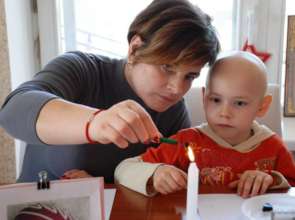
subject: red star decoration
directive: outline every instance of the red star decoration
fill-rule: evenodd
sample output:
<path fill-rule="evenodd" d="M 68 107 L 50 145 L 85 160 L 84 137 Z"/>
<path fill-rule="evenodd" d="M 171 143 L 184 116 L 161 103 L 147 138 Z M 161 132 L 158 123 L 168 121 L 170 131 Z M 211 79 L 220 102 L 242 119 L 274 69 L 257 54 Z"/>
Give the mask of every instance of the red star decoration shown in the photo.
<path fill-rule="evenodd" d="M 270 53 L 257 51 L 256 47 L 254 45 L 250 44 L 248 44 L 248 40 L 247 39 L 242 49 L 242 51 L 245 51 L 250 52 L 254 54 L 260 58 L 264 63 L 271 57 L 271 54 Z"/>

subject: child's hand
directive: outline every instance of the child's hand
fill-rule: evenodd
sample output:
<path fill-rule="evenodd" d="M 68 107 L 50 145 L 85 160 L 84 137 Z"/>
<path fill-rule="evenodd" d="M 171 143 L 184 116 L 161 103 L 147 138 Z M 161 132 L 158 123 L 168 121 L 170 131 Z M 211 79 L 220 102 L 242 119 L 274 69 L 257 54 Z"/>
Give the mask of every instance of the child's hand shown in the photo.
<path fill-rule="evenodd" d="M 86 178 L 93 177 L 87 173 L 87 172 L 83 170 L 74 169 L 72 170 L 66 171 L 62 177 L 60 178 L 63 179 L 71 179 Z"/>
<path fill-rule="evenodd" d="M 173 166 L 167 165 L 163 165 L 158 167 L 154 173 L 153 178 L 153 186 L 156 191 L 162 194 L 166 194 L 178 191 L 179 190 L 186 188 L 187 182 L 187 174 L 183 171 Z"/>
<path fill-rule="evenodd" d="M 274 181 L 272 176 L 262 171 L 256 170 L 249 170 L 245 172 L 241 175 L 240 179 L 232 182 L 229 185 L 230 188 L 237 188 L 237 192 L 241 197 L 245 198 L 255 196 L 259 194 L 264 194 Z"/>

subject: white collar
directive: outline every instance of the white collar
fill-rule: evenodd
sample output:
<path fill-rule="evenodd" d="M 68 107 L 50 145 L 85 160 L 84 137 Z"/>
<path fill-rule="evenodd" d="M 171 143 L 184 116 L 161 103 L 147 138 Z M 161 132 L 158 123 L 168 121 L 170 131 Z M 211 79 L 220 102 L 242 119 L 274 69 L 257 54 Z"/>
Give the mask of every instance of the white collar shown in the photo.
<path fill-rule="evenodd" d="M 220 137 L 212 130 L 208 124 L 209 123 L 204 123 L 199 126 L 196 127 L 198 130 L 212 139 L 218 144 L 225 148 L 228 148 L 233 149 L 242 153 L 245 153 L 251 151 L 257 147 L 260 143 L 274 134 L 274 132 L 264 125 L 261 125 L 255 121 L 254 120 L 252 127 L 252 129 L 254 133 L 251 137 L 243 142 L 233 146 Z"/>

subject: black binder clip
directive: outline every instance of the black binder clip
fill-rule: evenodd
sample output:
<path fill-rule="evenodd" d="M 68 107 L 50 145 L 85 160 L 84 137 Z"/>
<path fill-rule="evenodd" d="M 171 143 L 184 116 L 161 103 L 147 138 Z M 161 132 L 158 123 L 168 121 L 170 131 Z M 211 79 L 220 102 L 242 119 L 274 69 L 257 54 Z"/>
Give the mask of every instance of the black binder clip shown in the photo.
<path fill-rule="evenodd" d="M 50 187 L 50 180 L 49 182 L 47 171 L 43 171 L 45 170 L 41 171 L 38 174 L 39 179 L 37 185 L 37 189 L 40 190 L 45 189 L 49 189 Z"/>

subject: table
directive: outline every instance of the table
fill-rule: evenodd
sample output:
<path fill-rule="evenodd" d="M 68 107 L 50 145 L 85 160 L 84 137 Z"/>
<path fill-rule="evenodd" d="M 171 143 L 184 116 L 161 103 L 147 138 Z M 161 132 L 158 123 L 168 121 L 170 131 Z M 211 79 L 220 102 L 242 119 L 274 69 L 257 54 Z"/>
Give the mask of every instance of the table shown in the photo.
<path fill-rule="evenodd" d="M 186 190 L 179 191 L 179 192 L 167 195 L 160 195 L 153 197 L 147 197 L 126 188 L 120 185 L 113 185 L 117 190 L 114 203 L 111 211 L 110 220 L 160 220 L 165 219 L 174 220 L 178 220 L 182 219 L 182 213 L 184 213 L 186 205 Z M 199 189 L 200 193 L 235 193 L 235 191 L 223 186 L 219 186 L 214 188 L 204 185 L 200 185 Z M 274 192 L 283 192 L 295 194 L 295 187 L 294 187 L 287 191 L 271 191 Z"/>

